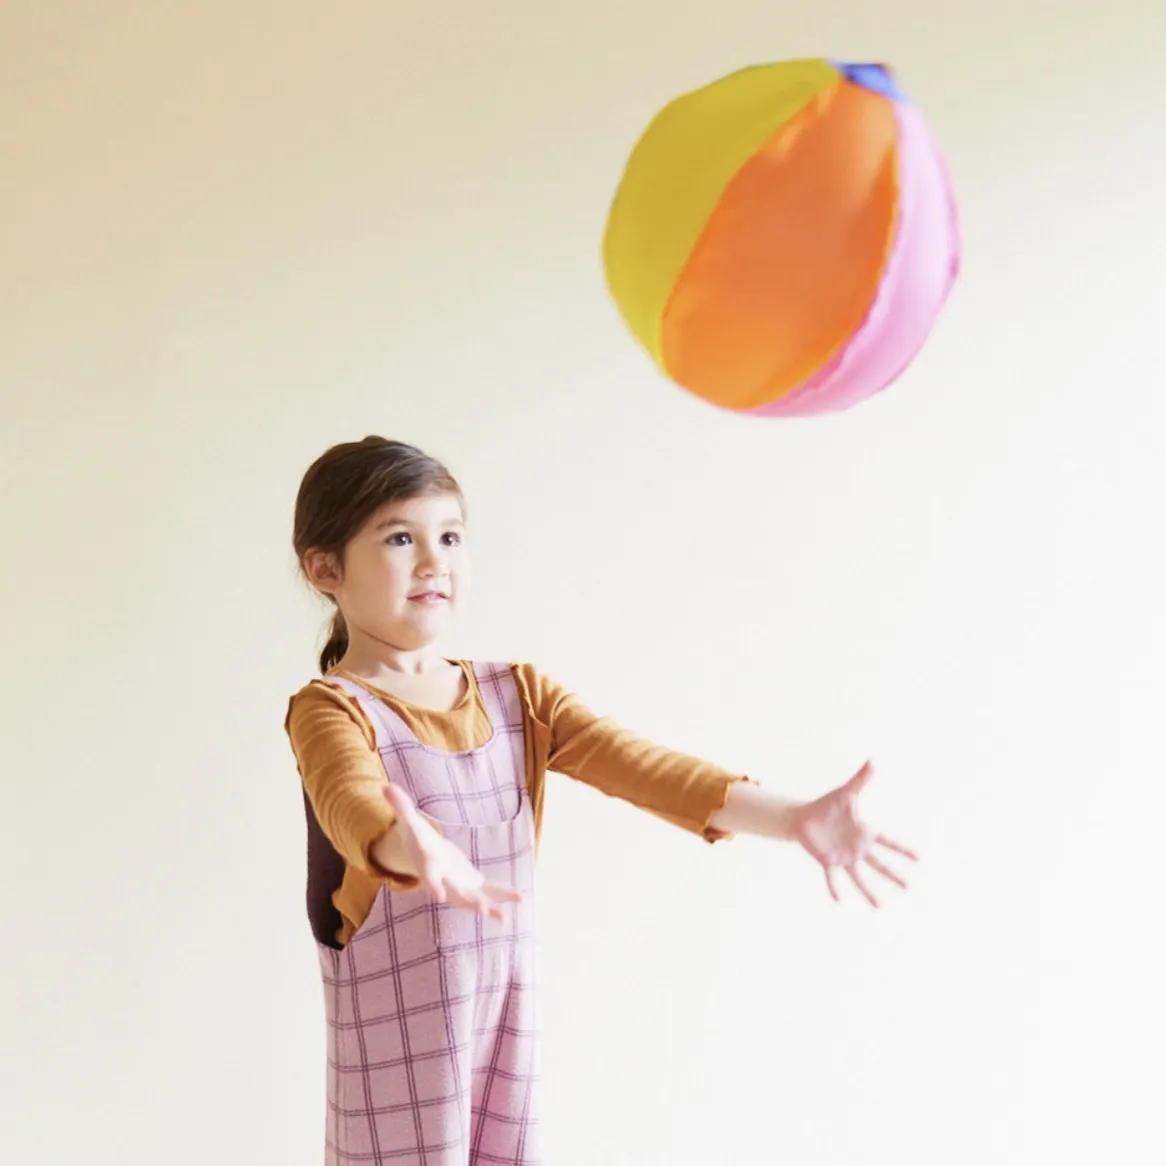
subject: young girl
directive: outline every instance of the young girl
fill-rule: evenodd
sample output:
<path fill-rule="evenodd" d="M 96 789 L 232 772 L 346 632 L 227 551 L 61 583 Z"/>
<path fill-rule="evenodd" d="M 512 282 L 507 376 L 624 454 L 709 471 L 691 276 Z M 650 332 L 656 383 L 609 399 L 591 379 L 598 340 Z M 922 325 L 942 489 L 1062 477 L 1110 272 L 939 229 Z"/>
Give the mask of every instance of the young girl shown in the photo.
<path fill-rule="evenodd" d="M 808 804 L 793 804 L 711 764 L 650 744 L 600 717 L 530 666 L 443 659 L 435 646 L 467 594 L 469 571 L 463 499 L 456 481 L 441 464 L 407 444 L 371 437 L 329 449 L 309 468 L 299 489 L 294 522 L 294 547 L 309 583 L 335 605 L 331 635 L 319 660 L 323 678 L 311 681 L 290 701 L 286 727 L 301 775 L 308 823 L 308 912 L 324 978 L 328 1032 L 326 1159 L 328 1166 L 539 1166 L 533 943 L 534 862 L 548 769 L 567 774 L 712 841 L 740 832 L 797 842 L 822 866 L 830 894 L 837 900 L 836 872 L 842 870 L 875 907 L 862 867 L 905 887 L 873 851 L 876 843 L 914 859 L 910 851 L 868 831 L 855 816 L 854 799 L 871 774 L 868 765 L 840 788 Z"/>

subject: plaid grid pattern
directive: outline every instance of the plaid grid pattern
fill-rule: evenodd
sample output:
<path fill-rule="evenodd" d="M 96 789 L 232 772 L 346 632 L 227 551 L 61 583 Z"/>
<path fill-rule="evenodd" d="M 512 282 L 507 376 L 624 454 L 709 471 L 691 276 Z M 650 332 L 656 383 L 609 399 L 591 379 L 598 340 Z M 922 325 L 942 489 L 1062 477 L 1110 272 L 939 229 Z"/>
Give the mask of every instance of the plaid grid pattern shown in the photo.
<path fill-rule="evenodd" d="M 329 678 L 361 702 L 373 725 L 386 772 L 490 880 L 513 884 L 525 893 L 522 904 L 504 906 L 504 921 L 484 920 L 469 911 L 435 903 L 421 892 L 380 892 L 366 920 L 341 951 L 318 943 L 325 988 L 328 1029 L 328 1104 L 325 1166 L 541 1166 L 535 1101 L 535 971 L 533 936 L 534 823 L 526 786 L 522 703 L 510 666 L 474 664 L 474 673 L 494 732 L 488 744 L 453 755 L 423 746 L 388 705 L 342 677 Z"/>

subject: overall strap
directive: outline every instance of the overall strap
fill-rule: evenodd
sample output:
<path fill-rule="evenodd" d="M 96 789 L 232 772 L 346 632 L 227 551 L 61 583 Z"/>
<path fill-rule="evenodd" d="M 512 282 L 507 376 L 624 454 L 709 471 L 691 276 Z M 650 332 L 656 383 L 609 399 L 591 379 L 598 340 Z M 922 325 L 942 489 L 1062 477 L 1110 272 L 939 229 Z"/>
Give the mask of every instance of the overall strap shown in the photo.
<path fill-rule="evenodd" d="M 474 662 L 473 669 L 485 709 L 496 735 L 512 733 L 523 728 L 524 722 L 521 696 L 512 666 L 504 662 Z"/>
<path fill-rule="evenodd" d="M 358 702 L 368 718 L 374 730 L 376 747 L 380 751 L 390 746 L 394 735 L 392 730 L 399 727 L 401 733 L 409 736 L 406 728 L 397 715 L 385 703 L 359 684 L 345 677 L 329 675 L 322 678 L 324 682 L 340 689 Z"/>

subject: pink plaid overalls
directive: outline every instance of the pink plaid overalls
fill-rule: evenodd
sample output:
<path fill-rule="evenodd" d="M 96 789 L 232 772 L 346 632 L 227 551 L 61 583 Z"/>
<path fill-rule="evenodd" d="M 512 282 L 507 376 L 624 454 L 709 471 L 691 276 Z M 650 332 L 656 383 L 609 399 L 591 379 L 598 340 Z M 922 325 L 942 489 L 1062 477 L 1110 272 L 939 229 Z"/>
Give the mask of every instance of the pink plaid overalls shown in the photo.
<path fill-rule="evenodd" d="M 510 666 L 475 664 L 474 671 L 494 733 L 487 745 L 452 755 L 423 746 L 390 707 L 356 684 L 337 676 L 327 679 L 359 700 L 376 730 L 378 748 L 389 779 L 403 785 L 419 807 L 489 880 L 510 884 L 524 892 L 523 903 L 504 905 L 504 920 L 498 923 L 466 910 L 435 903 L 422 892 L 390 892 L 382 886 L 369 915 L 342 950 L 318 943 L 325 988 L 328 1031 L 327 1166 L 538 1166 L 541 1162 L 535 1101 L 535 969 L 533 939 L 534 824 L 525 778 L 524 722 L 520 695 Z"/>

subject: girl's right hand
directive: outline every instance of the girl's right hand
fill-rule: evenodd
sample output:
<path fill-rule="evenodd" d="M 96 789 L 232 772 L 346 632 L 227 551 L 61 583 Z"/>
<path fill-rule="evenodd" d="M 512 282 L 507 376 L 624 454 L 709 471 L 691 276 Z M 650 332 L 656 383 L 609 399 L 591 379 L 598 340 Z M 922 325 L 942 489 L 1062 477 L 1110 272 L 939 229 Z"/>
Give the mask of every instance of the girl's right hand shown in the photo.
<path fill-rule="evenodd" d="M 384 787 L 384 796 L 397 815 L 397 821 L 386 835 L 404 862 L 391 864 L 392 869 L 406 869 L 420 880 L 420 889 L 429 893 L 436 901 L 474 910 L 482 915 L 502 920 L 501 903 L 521 901 L 521 893 L 510 887 L 487 882 L 484 875 L 472 865 L 463 852 L 450 842 L 421 814 L 407 794 L 394 782 Z"/>

